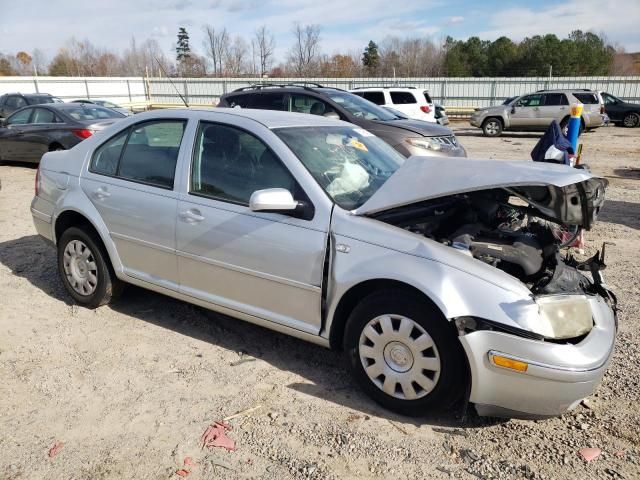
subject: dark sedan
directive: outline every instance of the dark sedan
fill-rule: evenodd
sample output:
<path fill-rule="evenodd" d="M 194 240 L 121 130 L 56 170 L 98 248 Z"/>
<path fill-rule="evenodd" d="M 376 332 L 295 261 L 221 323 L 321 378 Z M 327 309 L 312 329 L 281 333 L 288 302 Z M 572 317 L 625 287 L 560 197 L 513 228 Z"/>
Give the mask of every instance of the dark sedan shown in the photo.
<path fill-rule="evenodd" d="M 622 125 L 626 127 L 640 127 L 640 104 L 637 104 L 626 102 L 606 92 L 601 93 L 606 112 L 609 117 L 611 122 L 618 125 Z"/>
<path fill-rule="evenodd" d="M 28 162 L 39 162 L 43 154 L 49 151 L 69 149 L 89 137 L 95 132 L 102 129 L 125 116 L 113 110 L 94 105 L 74 104 L 48 104 L 22 108 L 14 113 L 5 120 L 0 120 L 0 160 Z"/>

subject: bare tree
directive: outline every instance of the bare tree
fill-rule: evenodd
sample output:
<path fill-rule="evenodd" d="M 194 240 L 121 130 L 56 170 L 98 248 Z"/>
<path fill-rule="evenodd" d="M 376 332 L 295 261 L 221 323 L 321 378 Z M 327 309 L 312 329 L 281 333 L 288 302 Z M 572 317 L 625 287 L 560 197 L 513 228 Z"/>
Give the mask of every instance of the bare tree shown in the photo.
<path fill-rule="evenodd" d="M 223 74 L 225 69 L 224 64 L 228 52 L 230 40 L 226 28 L 218 31 L 212 25 L 206 25 L 204 29 L 205 31 L 205 35 L 204 46 L 206 51 L 206 55 L 210 58 L 213 66 L 213 75 L 218 76 Z"/>
<path fill-rule="evenodd" d="M 294 37 L 294 43 L 289 54 L 289 60 L 293 67 L 296 74 L 300 77 L 312 74 L 319 56 L 320 44 L 320 33 L 321 29 L 320 25 L 302 25 L 296 21 L 292 30 Z"/>
<path fill-rule="evenodd" d="M 248 46 L 244 39 L 237 35 L 229 46 L 226 52 L 225 62 L 226 64 L 226 70 L 229 75 L 237 76 L 244 72 L 247 68 L 247 61 L 246 59 L 248 51 Z"/>
<path fill-rule="evenodd" d="M 273 62 L 273 56 L 275 48 L 275 39 L 272 33 L 264 25 L 255 30 L 255 37 L 253 40 L 254 53 L 257 57 L 260 76 L 262 77 L 266 74 Z"/>

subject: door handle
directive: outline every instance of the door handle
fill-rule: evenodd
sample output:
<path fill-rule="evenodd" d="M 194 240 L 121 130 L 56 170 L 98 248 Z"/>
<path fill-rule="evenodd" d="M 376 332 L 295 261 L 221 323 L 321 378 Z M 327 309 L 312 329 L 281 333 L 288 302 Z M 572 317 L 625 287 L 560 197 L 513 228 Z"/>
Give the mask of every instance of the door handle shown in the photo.
<path fill-rule="evenodd" d="M 197 223 L 202 221 L 206 218 L 201 215 L 199 210 L 195 209 L 190 209 L 179 213 L 179 216 L 182 220 L 188 223 Z"/>
<path fill-rule="evenodd" d="M 99 199 L 110 197 L 111 195 L 112 194 L 107 191 L 106 187 L 100 187 L 93 192 L 95 197 Z"/>
<path fill-rule="evenodd" d="M 539 107 L 534 107 L 533 110 L 538 111 L 539 109 Z"/>

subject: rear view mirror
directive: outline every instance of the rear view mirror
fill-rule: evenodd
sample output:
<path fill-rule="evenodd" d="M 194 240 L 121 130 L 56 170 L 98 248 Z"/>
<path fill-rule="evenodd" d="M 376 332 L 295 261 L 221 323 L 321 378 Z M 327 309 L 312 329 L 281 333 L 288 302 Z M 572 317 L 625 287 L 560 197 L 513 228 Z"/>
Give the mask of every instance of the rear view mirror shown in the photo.
<path fill-rule="evenodd" d="M 331 111 L 323 114 L 324 117 L 333 119 L 340 120 L 340 119 L 339 115 L 335 112 Z"/>
<path fill-rule="evenodd" d="M 298 202 L 295 201 L 292 195 L 287 189 L 279 188 L 271 188 L 254 191 L 250 198 L 250 209 L 253 211 L 273 212 L 292 211 L 298 207 Z"/>

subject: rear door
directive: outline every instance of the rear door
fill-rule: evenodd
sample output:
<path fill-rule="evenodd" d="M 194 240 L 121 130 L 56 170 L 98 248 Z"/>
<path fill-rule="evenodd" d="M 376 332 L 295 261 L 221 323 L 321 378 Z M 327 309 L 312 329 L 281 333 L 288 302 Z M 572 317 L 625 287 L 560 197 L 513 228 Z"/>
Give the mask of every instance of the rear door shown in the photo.
<path fill-rule="evenodd" d="M 183 139 L 187 120 L 179 118 L 156 120 L 136 124 L 115 135 L 96 150 L 91 160 L 90 165 L 81 182 L 82 189 L 99 212 L 119 253 L 126 275 L 173 290 L 178 290 L 178 274 L 175 250 L 175 224 L 177 204 L 177 194 L 174 189 L 177 160 L 184 150 Z"/>
<path fill-rule="evenodd" d="M 539 123 L 542 126 L 547 126 L 554 120 L 561 122 L 563 118 L 570 114 L 569 109 L 569 101 L 564 93 L 546 93 L 544 96 L 544 100 L 543 105 L 539 107 L 538 113 Z"/>
<path fill-rule="evenodd" d="M 269 188 L 287 188 L 297 200 L 310 201 L 299 184 L 271 147 L 261 138 L 237 125 L 201 121 L 195 141 L 188 189 L 180 198 L 177 216 L 177 250 L 181 291 L 188 295 L 222 307 L 317 335 L 321 324 L 321 282 L 329 219 L 327 212 L 305 219 L 277 213 L 253 212 L 249 207 L 249 198 L 254 191 Z"/>

